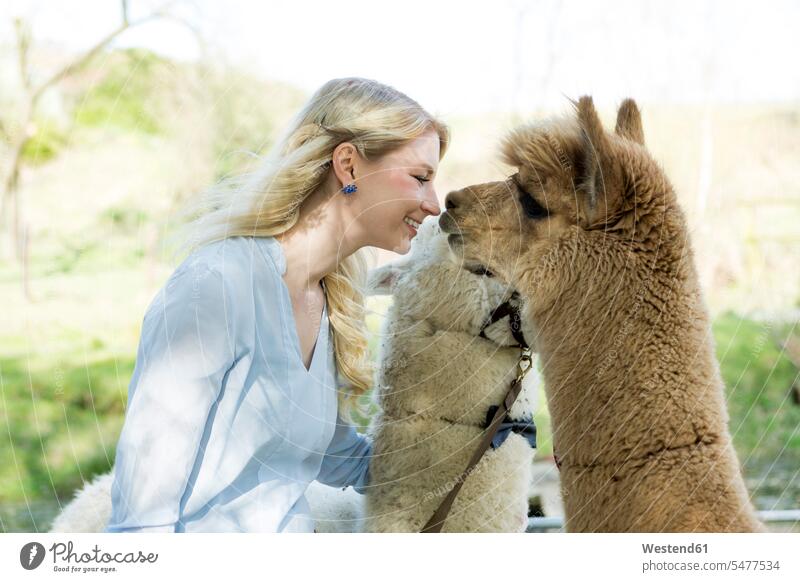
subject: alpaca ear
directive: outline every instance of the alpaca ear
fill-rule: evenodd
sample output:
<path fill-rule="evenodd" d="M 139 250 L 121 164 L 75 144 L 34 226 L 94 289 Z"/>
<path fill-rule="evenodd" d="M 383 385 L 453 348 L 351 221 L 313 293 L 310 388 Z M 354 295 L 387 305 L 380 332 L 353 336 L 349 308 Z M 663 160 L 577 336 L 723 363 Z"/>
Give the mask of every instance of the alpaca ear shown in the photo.
<path fill-rule="evenodd" d="M 394 291 L 394 286 L 399 276 L 402 271 L 401 267 L 394 263 L 390 263 L 374 269 L 368 273 L 367 288 L 367 295 L 391 295 Z"/>
<path fill-rule="evenodd" d="M 623 101 L 618 110 L 615 131 L 617 135 L 635 142 L 644 146 L 644 134 L 640 111 L 637 105 L 633 99 L 628 98 Z"/>
<path fill-rule="evenodd" d="M 579 125 L 582 133 L 579 170 L 577 178 L 578 204 L 581 216 L 580 221 L 583 226 L 590 228 L 606 224 L 621 202 L 621 180 L 614 163 L 611 144 L 599 118 L 591 97 L 583 96 L 575 103 Z"/>

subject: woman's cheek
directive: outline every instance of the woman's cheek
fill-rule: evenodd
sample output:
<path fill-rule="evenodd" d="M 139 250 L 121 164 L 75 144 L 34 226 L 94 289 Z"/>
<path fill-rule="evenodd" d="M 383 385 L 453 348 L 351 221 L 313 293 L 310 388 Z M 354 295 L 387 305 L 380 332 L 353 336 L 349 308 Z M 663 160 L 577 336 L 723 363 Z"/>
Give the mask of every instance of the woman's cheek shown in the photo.
<path fill-rule="evenodd" d="M 391 190 L 396 193 L 396 197 L 405 198 L 409 189 L 409 180 L 412 179 L 405 170 L 393 170 L 388 177 Z"/>

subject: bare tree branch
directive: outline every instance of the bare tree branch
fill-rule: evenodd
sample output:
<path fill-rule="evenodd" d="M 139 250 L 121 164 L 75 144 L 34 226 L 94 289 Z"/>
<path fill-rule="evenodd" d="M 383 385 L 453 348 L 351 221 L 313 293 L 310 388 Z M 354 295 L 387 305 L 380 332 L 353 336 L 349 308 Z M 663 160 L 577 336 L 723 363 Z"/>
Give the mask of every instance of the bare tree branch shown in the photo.
<path fill-rule="evenodd" d="M 14 23 L 17 45 L 17 51 L 19 72 L 23 87 L 26 92 L 30 93 L 30 77 L 28 73 L 28 56 L 30 45 L 30 30 L 21 18 L 17 18 Z"/>
<path fill-rule="evenodd" d="M 81 68 L 95 56 L 108 46 L 112 42 L 122 33 L 129 29 L 143 24 L 153 19 L 165 17 L 167 15 L 160 11 L 156 11 L 140 19 L 130 22 L 126 20 L 115 29 L 76 59 L 71 62 L 55 73 L 49 78 L 37 87 L 32 94 L 31 98 L 34 104 L 46 89 L 72 74 Z"/>
<path fill-rule="evenodd" d="M 12 209 L 11 232 L 12 244 L 18 259 L 25 260 L 29 235 L 27 230 L 23 233 L 22 218 L 20 214 L 19 187 L 19 178 L 22 165 L 24 149 L 33 137 L 29 130 L 31 126 L 39 99 L 46 90 L 81 69 L 125 31 L 156 19 L 170 18 L 188 27 L 194 34 L 197 39 L 202 39 L 199 31 L 187 21 L 170 14 L 170 8 L 180 0 L 170 0 L 145 16 L 134 20 L 130 19 L 128 0 L 121 0 L 121 22 L 117 27 L 86 50 L 40 83 L 34 86 L 31 79 L 29 61 L 31 38 L 30 29 L 22 19 L 15 20 L 15 25 L 20 76 L 25 96 L 19 131 L 7 127 L 0 121 L 0 132 L 10 145 L 10 164 L 0 192 L 0 230 L 5 226 L 8 208 Z M 27 279 L 24 283 L 26 296 L 30 297 Z"/>

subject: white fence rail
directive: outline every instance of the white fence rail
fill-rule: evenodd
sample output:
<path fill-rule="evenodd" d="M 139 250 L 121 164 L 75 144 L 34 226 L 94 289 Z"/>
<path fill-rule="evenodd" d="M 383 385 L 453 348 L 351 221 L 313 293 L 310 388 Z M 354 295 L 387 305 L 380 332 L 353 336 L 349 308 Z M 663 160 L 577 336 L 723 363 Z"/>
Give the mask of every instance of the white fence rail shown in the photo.
<path fill-rule="evenodd" d="M 759 511 L 757 516 L 765 523 L 795 523 L 800 522 L 800 509 L 794 509 L 790 510 L 781 510 Z M 562 530 L 564 525 L 564 521 L 562 517 L 539 517 L 537 518 L 529 518 L 527 532 L 543 532 L 555 530 Z"/>

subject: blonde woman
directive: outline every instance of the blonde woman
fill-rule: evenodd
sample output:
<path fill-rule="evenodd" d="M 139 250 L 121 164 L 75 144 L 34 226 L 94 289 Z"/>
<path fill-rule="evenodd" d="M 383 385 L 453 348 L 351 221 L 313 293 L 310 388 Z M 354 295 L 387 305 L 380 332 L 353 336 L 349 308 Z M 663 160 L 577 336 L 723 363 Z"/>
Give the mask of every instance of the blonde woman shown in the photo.
<path fill-rule="evenodd" d="M 367 79 L 348 78 L 329 81 L 314 94 L 259 169 L 232 187 L 214 190 L 188 225 L 191 234 L 183 248 L 190 252 L 154 299 L 144 316 L 135 369 L 129 387 L 126 417 L 118 445 L 112 490 L 112 514 L 105 531 L 212 532 L 311 532 L 315 528 L 304 493 L 311 480 L 363 492 L 369 481 L 370 440 L 354 431 L 349 412 L 372 381 L 365 334 L 363 286 L 366 274 L 365 247 L 375 247 L 405 254 L 423 218 L 441 213 L 432 182 L 448 142 L 448 129 L 410 98 L 392 88 Z"/>

